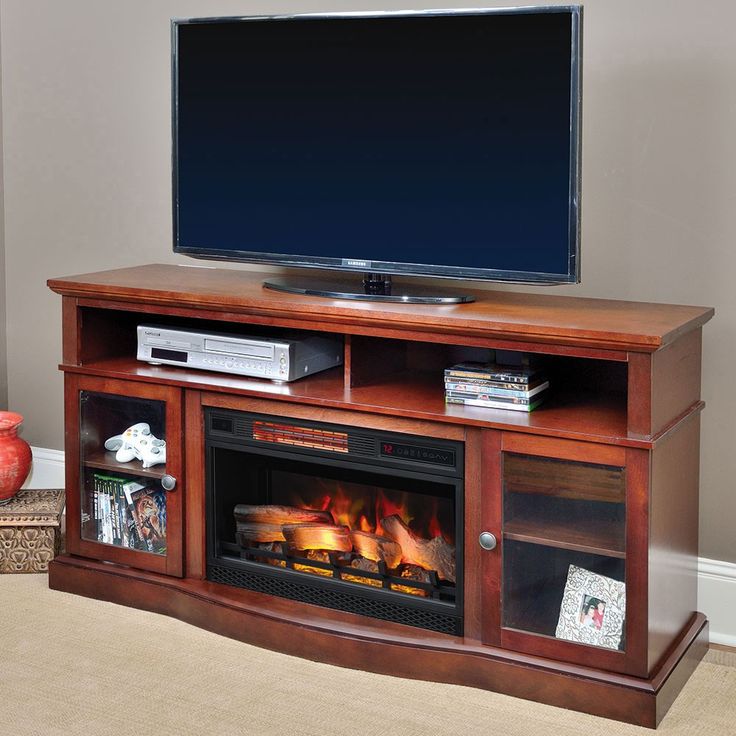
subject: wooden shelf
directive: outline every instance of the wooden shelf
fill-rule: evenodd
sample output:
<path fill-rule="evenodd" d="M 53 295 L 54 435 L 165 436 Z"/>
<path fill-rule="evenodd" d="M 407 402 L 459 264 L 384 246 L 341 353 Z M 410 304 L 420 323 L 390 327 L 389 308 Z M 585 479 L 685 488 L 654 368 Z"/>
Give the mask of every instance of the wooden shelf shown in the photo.
<path fill-rule="evenodd" d="M 143 468 L 141 462 L 137 460 L 125 463 L 119 462 L 115 459 L 115 453 L 102 450 L 85 455 L 83 463 L 85 467 L 103 470 L 115 473 L 122 473 L 127 475 L 159 479 L 163 477 L 166 473 L 165 465 L 158 465 L 148 468 Z"/>
<path fill-rule="evenodd" d="M 623 523 L 616 521 L 590 520 L 581 525 L 578 521 L 555 520 L 547 518 L 523 518 L 504 522 L 504 538 L 521 542 L 611 557 L 625 558 L 625 540 Z"/>
<path fill-rule="evenodd" d="M 543 435 L 586 440 L 632 447 L 650 448 L 652 442 L 627 437 L 627 410 L 625 396 L 554 389 L 545 403 L 531 413 L 447 404 L 444 399 L 444 388 L 441 374 L 431 373 L 404 372 L 390 375 L 371 385 L 346 388 L 342 368 L 336 368 L 290 383 L 278 383 L 265 379 L 243 377 L 171 366 L 152 366 L 129 357 L 117 357 L 93 361 L 82 366 L 70 365 L 59 366 L 65 371 L 121 379 L 126 379 L 287 401 L 376 413 L 464 425 L 516 430 Z"/>

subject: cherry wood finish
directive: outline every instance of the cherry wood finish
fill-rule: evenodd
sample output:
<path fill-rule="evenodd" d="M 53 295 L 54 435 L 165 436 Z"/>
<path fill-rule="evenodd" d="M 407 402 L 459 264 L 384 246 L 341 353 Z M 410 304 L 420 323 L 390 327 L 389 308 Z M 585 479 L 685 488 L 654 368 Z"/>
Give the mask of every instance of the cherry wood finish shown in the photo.
<path fill-rule="evenodd" d="M 651 482 L 648 577 L 649 597 L 649 667 L 653 668 L 665 654 L 675 632 L 679 631 L 697 606 L 698 510 L 699 454 L 700 416 L 696 414 L 683 422 L 654 448 L 651 461 Z"/>
<path fill-rule="evenodd" d="M 647 437 L 660 433 L 677 417 L 688 411 L 700 399 L 701 374 L 702 330 L 698 329 L 690 332 L 677 341 L 669 344 L 651 355 L 633 353 L 629 355 L 629 433 L 633 436 Z"/>
<path fill-rule="evenodd" d="M 337 368 L 303 379 L 292 384 L 273 384 L 260 379 L 197 371 L 171 366 L 153 366 L 136 361 L 134 357 L 108 359 L 81 366 L 62 364 L 63 371 L 121 379 L 132 378 L 138 381 L 220 392 L 230 395 L 257 396 L 286 402 L 349 409 L 355 411 L 406 417 L 458 425 L 520 430 L 533 434 L 625 446 L 650 448 L 654 438 L 641 439 L 627 436 L 625 401 L 613 396 L 582 393 L 560 387 L 544 405 L 544 411 L 524 412 L 495 410 L 491 412 L 481 407 L 445 404 L 441 375 L 417 373 L 392 374 L 379 385 L 360 386 L 349 389 L 345 388 L 343 371 Z"/>
<path fill-rule="evenodd" d="M 165 613 L 235 638 L 300 656 L 389 674 L 468 684 L 652 727 L 660 720 L 703 654 L 708 622 L 696 610 L 696 582 L 701 332 L 713 309 L 501 292 L 479 292 L 474 304 L 439 306 L 345 302 L 262 290 L 263 275 L 229 270 L 155 265 L 51 280 L 48 286 L 62 295 L 67 457 L 68 533 L 70 555 L 51 563 L 51 587 Z M 216 407 L 462 441 L 465 445 L 464 636 L 454 637 L 231 588 L 206 581 L 204 407 Z M 169 554 L 162 558 L 80 539 L 80 450 L 78 393 L 83 389 L 166 401 L 168 471 L 180 479 L 169 499 Z M 504 589 L 504 565 L 524 546 L 570 554 L 593 554 L 625 566 L 627 605 L 625 652 L 589 647 L 502 625 L 512 591 Z M 258 334 L 293 328 L 336 333 L 345 339 L 345 365 L 289 384 L 169 366 L 152 366 L 135 360 L 135 328 L 141 321 Z M 553 388 L 546 403 L 532 414 L 452 405 L 444 403 L 443 367 L 464 355 L 489 347 L 546 354 Z M 626 509 L 625 522 L 602 516 L 574 525 L 559 512 L 545 523 L 528 502 L 532 493 L 558 503 L 601 503 Z M 520 512 L 504 521 L 504 490 L 525 499 Z M 115 462 L 102 452 L 87 458 L 89 466 L 112 470 Z M 477 542 L 482 530 L 495 534 L 498 547 L 486 552 Z M 555 460 L 577 465 L 568 471 Z"/>
<path fill-rule="evenodd" d="M 546 519 L 541 517 L 507 521 L 504 526 L 504 539 L 508 539 L 558 548 L 613 557 L 625 558 L 625 546 L 614 523 L 608 522 L 589 523 L 582 529 L 577 523 Z"/>
<path fill-rule="evenodd" d="M 115 453 L 104 450 L 86 454 L 84 463 L 86 467 L 90 467 L 112 472 L 116 471 L 130 474 L 131 470 L 129 463 L 118 462 L 115 458 Z M 158 465 L 148 468 L 136 467 L 135 472 L 136 476 L 159 479 L 166 473 L 165 466 Z"/>
<path fill-rule="evenodd" d="M 477 541 L 481 531 L 485 531 L 482 505 L 486 490 L 483 484 L 483 467 L 487 466 L 492 460 L 487 451 L 488 447 L 483 444 L 484 436 L 489 433 L 476 429 L 470 428 L 465 433 L 465 502 L 464 506 L 465 524 L 464 531 L 465 535 L 463 555 L 464 563 L 464 636 L 467 641 L 481 642 L 484 623 L 484 614 L 489 610 L 482 600 L 483 593 L 488 590 L 487 581 L 483 575 L 483 569 L 481 565 L 483 551 Z M 495 611 L 499 610 L 495 602 L 491 607 Z"/>
<path fill-rule="evenodd" d="M 67 556 L 56 558 L 50 569 L 50 584 L 52 588 L 170 615 L 202 628 L 268 649 L 341 666 L 355 667 L 357 661 L 363 670 L 403 677 L 467 685 L 573 709 L 654 729 L 707 649 L 707 622 L 702 614 L 695 616 L 679 637 L 659 669 L 648 679 L 602 672 L 596 668 L 549 662 L 543 658 L 466 642 L 460 639 L 319 608 L 203 581 L 170 578 Z"/>
<path fill-rule="evenodd" d="M 183 536 L 182 513 L 185 480 L 183 458 L 183 427 L 180 390 L 172 387 L 139 385 L 132 383 L 81 376 L 67 375 L 65 384 L 66 460 L 65 466 L 66 480 L 67 533 L 66 538 L 67 549 L 72 553 L 99 560 L 105 560 L 178 577 L 183 574 Z M 164 467 L 156 466 L 147 472 L 137 462 L 134 467 L 113 461 L 104 468 L 118 467 L 127 474 L 158 478 L 166 473 L 176 478 L 177 484 L 174 490 L 167 493 L 167 551 L 165 556 L 103 543 L 83 538 L 81 531 L 81 497 L 83 472 L 80 439 L 83 430 L 80 424 L 80 393 L 83 391 L 120 396 L 130 396 L 164 403 L 167 435 L 167 461 Z M 99 468 L 101 464 L 93 456 L 91 468 Z"/>
<path fill-rule="evenodd" d="M 501 630 L 501 643 L 504 648 L 543 655 L 551 658 L 584 664 L 594 659 L 597 665 L 608 670 L 643 676 L 650 672 L 647 656 L 647 617 L 631 614 L 647 606 L 647 568 L 648 470 L 649 452 L 630 448 L 625 452 L 624 471 L 605 467 L 564 465 L 555 460 L 551 461 L 562 468 L 549 471 L 550 487 L 546 489 L 540 482 L 540 471 L 535 465 L 543 462 L 534 456 L 504 456 L 503 479 L 506 493 L 530 492 L 552 494 L 562 499 L 581 499 L 608 502 L 625 501 L 627 517 L 625 545 L 619 537 L 615 524 L 589 522 L 576 525 L 561 518 L 545 525 L 539 518 L 531 517 L 503 521 L 503 538 L 552 548 L 625 559 L 627 614 L 625 625 L 625 652 L 583 646 L 547 635 L 509 627 Z M 574 455 L 579 460 L 579 446 L 570 445 L 567 454 L 557 443 L 561 455 Z M 621 497 L 619 488 L 625 478 L 625 497 Z M 528 451 L 534 453 L 535 444 L 527 442 Z M 596 462 L 594 450 L 586 460 Z M 504 446 L 519 447 L 510 439 Z M 529 474 L 523 463 L 528 463 L 533 470 Z M 540 440 L 535 445 L 544 446 L 548 440 Z"/>
<path fill-rule="evenodd" d="M 184 406 L 186 435 L 185 445 L 187 488 L 185 507 L 185 563 L 186 577 L 201 580 L 206 578 L 206 536 L 205 519 L 206 515 L 205 498 L 205 463 L 204 422 L 202 410 L 202 393 L 197 391 L 187 391 Z"/>
<path fill-rule="evenodd" d="M 501 646 L 502 578 L 503 537 L 502 535 L 503 501 L 501 475 L 502 459 L 501 447 L 502 443 L 502 432 L 484 431 L 482 439 L 482 453 L 483 461 L 481 471 L 482 488 L 481 509 L 482 531 L 490 532 L 495 536 L 498 545 L 495 550 L 482 550 L 480 559 L 481 569 L 481 602 L 483 617 L 483 643 L 496 646 Z M 471 541 L 479 547 L 477 536 Z"/>
<path fill-rule="evenodd" d="M 582 462 L 596 463 L 602 465 L 623 466 L 625 462 L 625 450 L 621 447 L 566 440 L 560 440 L 532 435 L 508 432 L 503 434 L 502 443 L 502 448 L 504 452 Z"/>
<path fill-rule="evenodd" d="M 470 304 L 440 306 L 392 304 L 361 302 L 356 303 L 286 294 L 262 289 L 264 273 L 152 264 L 145 266 L 121 269 L 50 280 L 48 285 L 54 290 L 69 296 L 118 299 L 124 302 L 184 306 L 200 310 L 244 312 L 321 325 L 332 324 L 348 325 L 367 324 L 375 334 L 381 324 L 403 331 L 428 332 L 433 342 L 438 334 L 452 333 L 465 335 L 494 336 L 556 344 L 652 352 L 708 321 L 715 311 L 710 308 L 655 304 L 507 292 L 471 291 L 478 301 Z"/>
<path fill-rule="evenodd" d="M 574 463 L 549 457 L 543 458 L 506 453 L 504 463 L 504 479 L 507 492 L 543 494 L 559 498 L 593 500 L 607 502 L 623 502 L 625 495 L 624 473 L 622 468 L 585 463 Z"/>

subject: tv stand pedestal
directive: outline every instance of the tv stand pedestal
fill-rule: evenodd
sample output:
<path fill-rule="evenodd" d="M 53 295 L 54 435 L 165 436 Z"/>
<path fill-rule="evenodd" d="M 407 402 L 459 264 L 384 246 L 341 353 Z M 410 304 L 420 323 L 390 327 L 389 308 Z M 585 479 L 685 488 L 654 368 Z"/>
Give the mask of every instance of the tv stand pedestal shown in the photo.
<path fill-rule="evenodd" d="M 255 645 L 319 661 L 393 675 L 474 686 L 649 727 L 659 722 L 708 648 L 708 622 L 697 610 L 698 499 L 700 415 L 701 330 L 714 313 L 708 308 L 476 291 L 473 304 L 433 305 L 333 301 L 263 289 L 263 273 L 152 265 L 50 280 L 49 287 L 62 296 L 66 426 L 67 553 L 50 563 L 51 588 L 162 613 Z M 268 426 L 291 429 L 316 425 L 403 435 L 408 446 L 422 438 L 460 448 L 458 517 L 456 605 L 445 607 L 457 618 L 457 630 L 449 634 L 420 616 L 408 625 L 367 610 L 360 614 L 320 595 L 295 601 L 300 586 L 264 588 L 243 574 L 215 582 L 212 572 L 212 522 L 208 520 L 213 414 L 261 416 Z M 286 329 L 335 334 L 344 337 L 344 365 L 288 384 L 173 366 L 153 366 L 136 360 L 136 326 L 142 323 L 264 335 Z M 523 351 L 543 358 L 551 383 L 549 399 L 531 414 L 444 403 L 443 369 L 488 349 Z M 138 477 L 166 509 L 165 530 L 153 516 L 136 545 L 130 531 L 100 513 L 100 504 L 119 502 L 115 482 Z M 142 420 L 167 443 L 166 463 L 147 467 L 118 461 L 102 446 L 107 438 Z M 580 568 L 591 587 L 579 589 L 580 615 L 559 626 L 570 566 Z M 616 624 L 614 600 L 598 586 L 604 578 L 626 593 L 615 602 L 626 611 Z M 601 605 L 591 628 L 580 634 L 592 598 Z M 496 537 L 494 550 L 478 544 L 483 531 Z M 270 580 L 282 573 L 271 565 Z"/>
<path fill-rule="evenodd" d="M 436 287 L 410 283 L 394 284 L 390 275 L 377 273 L 366 273 L 362 281 L 316 279 L 308 276 L 296 277 L 270 278 L 263 283 L 266 288 L 293 294 L 358 301 L 391 302 L 409 304 L 452 304 L 473 302 L 475 298 L 472 294 L 453 292 Z"/>

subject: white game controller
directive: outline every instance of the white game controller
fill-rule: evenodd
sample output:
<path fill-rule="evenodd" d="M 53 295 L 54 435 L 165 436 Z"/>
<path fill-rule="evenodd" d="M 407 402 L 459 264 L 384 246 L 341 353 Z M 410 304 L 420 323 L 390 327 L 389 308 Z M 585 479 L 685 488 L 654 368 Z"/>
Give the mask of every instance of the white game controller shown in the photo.
<path fill-rule="evenodd" d="M 104 445 L 107 450 L 116 452 L 115 460 L 124 463 L 137 459 L 141 461 L 144 469 L 166 461 L 166 442 L 151 435 L 150 426 L 146 423 L 142 422 L 133 425 L 125 430 L 122 434 L 113 436 L 106 440 Z"/>

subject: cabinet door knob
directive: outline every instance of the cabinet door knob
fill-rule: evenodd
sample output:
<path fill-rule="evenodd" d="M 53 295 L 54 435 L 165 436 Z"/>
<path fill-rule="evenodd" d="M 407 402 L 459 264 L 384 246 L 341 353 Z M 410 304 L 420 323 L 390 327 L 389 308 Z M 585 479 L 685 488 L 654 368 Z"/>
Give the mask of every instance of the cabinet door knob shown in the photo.
<path fill-rule="evenodd" d="M 482 548 L 489 551 L 494 549 L 497 545 L 497 540 L 494 534 L 487 532 L 482 532 L 479 536 L 479 543 Z"/>
<path fill-rule="evenodd" d="M 176 486 L 176 478 L 170 475 L 166 474 L 161 477 L 161 484 L 164 490 L 169 491 L 173 491 Z"/>

